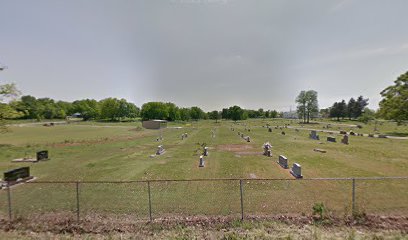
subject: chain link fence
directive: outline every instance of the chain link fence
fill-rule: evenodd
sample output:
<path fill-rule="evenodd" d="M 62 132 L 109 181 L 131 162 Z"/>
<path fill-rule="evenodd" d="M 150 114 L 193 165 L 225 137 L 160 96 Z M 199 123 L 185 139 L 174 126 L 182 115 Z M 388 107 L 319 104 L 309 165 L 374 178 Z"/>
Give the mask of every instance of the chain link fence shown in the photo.
<path fill-rule="evenodd" d="M 191 180 L 166 180 L 103 182 L 48 182 L 34 181 L 3 188 L 0 192 L 0 219 L 11 220 L 19 218 L 37 218 L 44 215 L 62 216 L 78 221 L 84 218 L 118 216 L 137 221 L 143 221 L 161 218 L 171 218 L 201 216 L 223 216 L 240 219 L 247 217 L 283 214 L 311 214 L 313 206 L 317 203 L 323 203 L 330 212 L 336 215 L 349 215 L 355 212 L 362 212 L 370 214 L 395 215 L 408 215 L 408 177 L 385 177 L 383 178 L 337 178 L 303 179 L 299 180 L 291 179 L 213 179 Z"/>

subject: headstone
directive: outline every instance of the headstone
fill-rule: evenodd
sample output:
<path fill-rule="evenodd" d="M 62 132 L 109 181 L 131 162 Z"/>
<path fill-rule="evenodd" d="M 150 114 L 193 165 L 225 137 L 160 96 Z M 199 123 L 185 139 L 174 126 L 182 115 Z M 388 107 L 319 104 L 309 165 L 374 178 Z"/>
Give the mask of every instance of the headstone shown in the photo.
<path fill-rule="evenodd" d="M 313 150 L 317 152 L 325 153 L 328 151 L 316 148 L 314 149 Z"/>
<path fill-rule="evenodd" d="M 43 160 L 47 160 L 48 158 L 48 151 L 44 150 L 45 151 L 40 151 L 36 153 L 36 157 L 37 161 Z"/>
<path fill-rule="evenodd" d="M 271 151 L 272 145 L 268 142 L 267 142 L 263 144 L 263 148 L 264 152 L 263 154 L 266 156 L 270 157 L 272 156 L 272 152 Z"/>
<path fill-rule="evenodd" d="M 342 130 L 341 129 L 340 134 L 347 134 L 347 132 Z"/>
<path fill-rule="evenodd" d="M 287 169 L 288 167 L 288 161 L 287 157 L 283 156 L 284 155 L 279 155 L 278 162 L 279 165 L 283 168 Z"/>
<path fill-rule="evenodd" d="M 162 145 L 159 145 L 156 152 L 156 155 L 162 155 L 165 151 L 165 150 Z"/>
<path fill-rule="evenodd" d="M 199 167 L 204 167 L 204 159 L 202 155 L 201 154 L 199 161 Z"/>
<path fill-rule="evenodd" d="M 244 138 L 244 134 L 241 134 L 241 137 Z"/>
<path fill-rule="evenodd" d="M 311 134 L 308 136 L 312 139 L 316 140 L 320 140 L 319 135 L 318 136 L 317 131 L 313 130 L 309 133 Z"/>
<path fill-rule="evenodd" d="M 245 136 L 244 139 L 245 140 L 248 142 L 250 142 L 250 137 L 249 136 Z"/>
<path fill-rule="evenodd" d="M 285 135 L 285 132 L 283 131 L 280 133 L 283 135 Z"/>
<path fill-rule="evenodd" d="M 16 181 L 20 179 L 26 179 L 30 177 L 30 171 L 29 167 L 23 167 L 19 168 L 11 170 L 4 172 L 4 176 L 3 180 L 7 182 L 12 182 Z"/>
<path fill-rule="evenodd" d="M 374 137 L 374 134 L 368 134 L 368 137 Z"/>
<path fill-rule="evenodd" d="M 296 128 L 295 131 L 298 132 L 299 132 L 299 129 Z"/>
<path fill-rule="evenodd" d="M 204 147 L 204 151 L 203 154 L 204 156 L 208 156 L 208 147 Z"/>
<path fill-rule="evenodd" d="M 349 139 L 348 135 L 344 135 L 342 140 L 341 141 L 342 143 L 348 145 L 349 143 Z"/>
<path fill-rule="evenodd" d="M 387 136 L 382 134 L 378 135 L 379 138 L 387 138 Z"/>
<path fill-rule="evenodd" d="M 334 137 L 327 137 L 327 141 L 332 142 L 336 142 L 336 138 Z"/>
<path fill-rule="evenodd" d="M 269 127 L 268 130 L 270 132 L 272 132 L 272 128 Z"/>
<path fill-rule="evenodd" d="M 301 165 L 297 163 L 294 163 L 290 172 L 295 178 L 303 178 L 301 171 Z"/>
<path fill-rule="evenodd" d="M 349 134 L 353 136 L 357 135 L 352 131 L 351 130 Z"/>

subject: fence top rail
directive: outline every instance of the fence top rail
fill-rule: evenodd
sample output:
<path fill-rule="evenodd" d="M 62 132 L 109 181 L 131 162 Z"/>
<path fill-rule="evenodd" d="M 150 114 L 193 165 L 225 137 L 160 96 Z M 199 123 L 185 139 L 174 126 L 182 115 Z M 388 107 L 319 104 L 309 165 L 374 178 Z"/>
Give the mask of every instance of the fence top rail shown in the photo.
<path fill-rule="evenodd" d="M 94 183 L 95 184 L 101 183 L 106 184 L 113 183 L 111 184 L 120 183 L 143 183 L 152 182 L 150 183 L 157 182 L 203 182 L 208 181 L 206 182 L 217 181 L 251 181 L 339 181 L 362 180 L 381 180 L 404 179 L 408 180 L 408 176 L 392 176 L 388 177 L 354 177 L 332 178 L 304 178 L 300 179 L 290 178 L 256 178 L 258 179 L 250 178 L 224 178 L 202 179 L 163 179 L 141 180 L 115 181 L 36 181 L 38 180 L 26 182 L 31 184 L 44 183 L 70 184 L 83 183 L 90 184 Z"/>

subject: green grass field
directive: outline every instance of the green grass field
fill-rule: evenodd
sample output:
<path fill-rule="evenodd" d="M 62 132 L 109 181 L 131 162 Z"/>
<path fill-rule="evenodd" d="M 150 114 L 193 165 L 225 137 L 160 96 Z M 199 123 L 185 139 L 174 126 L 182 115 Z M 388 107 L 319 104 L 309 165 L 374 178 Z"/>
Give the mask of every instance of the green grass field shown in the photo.
<path fill-rule="evenodd" d="M 286 135 L 282 135 L 280 129 L 273 128 L 272 134 L 262 126 L 269 124 L 273 126 L 288 124 L 300 127 L 296 120 L 262 120 L 258 119 L 235 123 L 231 121 L 208 121 L 171 123 L 162 131 L 164 140 L 160 142 L 155 141 L 160 131 L 142 129 L 140 123 L 105 123 L 85 122 L 49 127 L 38 125 L 12 126 L 9 133 L 0 135 L 0 171 L 30 165 L 31 174 L 39 181 L 129 181 L 134 180 L 236 178 L 250 179 L 244 182 L 244 204 L 246 212 L 253 215 L 264 215 L 282 213 L 310 213 L 314 202 L 324 202 L 334 213 L 351 213 L 351 181 L 322 181 L 294 180 L 288 169 L 282 169 L 276 162 L 279 155 L 288 156 L 290 167 L 295 161 L 301 165 L 304 179 L 320 178 L 399 176 L 407 176 L 408 164 L 408 140 L 374 138 L 350 136 L 350 145 L 341 144 L 339 134 L 336 143 L 325 142 L 328 133 L 320 133 L 321 141 L 308 139 L 309 131 L 285 128 Z M 233 181 L 179 182 L 151 182 L 153 217 L 172 215 L 240 215 L 239 180 Z M 95 183 L 81 184 L 81 213 L 93 212 L 104 213 L 124 213 L 148 218 L 148 199 L 146 182 L 136 183 Z M 75 185 L 70 183 L 58 184 L 34 183 L 12 187 L 13 213 L 17 215 L 55 211 L 74 212 L 76 208 Z M 369 213 L 403 214 L 408 213 L 408 180 L 385 180 L 381 181 L 359 180 L 356 186 L 356 199 L 358 208 Z M 49 149 L 50 160 L 37 163 L 12 163 L 13 159 L 29 156 L 35 157 L 35 151 Z M 408 131 L 406 126 L 398 126 L 394 123 L 384 122 L 379 127 L 381 132 L 404 133 Z M 210 150 L 203 169 L 198 167 L 200 143 L 206 143 Z M 273 145 L 273 158 L 262 156 L 262 146 L 267 140 Z M 6 217 L 6 195 L 4 189 L 0 194 L 0 217 Z M 150 157 L 160 144 L 164 145 L 166 153 L 160 156 Z M 333 120 L 331 130 L 351 130 L 348 126 L 339 125 Z M 237 135 L 238 130 L 251 137 L 251 143 L 247 142 Z M 373 126 L 369 124 L 355 132 L 370 133 Z M 326 123 L 308 125 L 304 128 L 323 129 Z M 255 180 L 265 178 L 288 179 L 277 181 Z M 314 148 L 325 149 L 327 153 L 313 152 Z M 181 140 L 182 133 L 188 133 L 188 138 Z M 250 132 L 245 131 L 244 123 L 250 128 Z M 211 135 L 211 130 L 215 131 L 215 139 Z"/>

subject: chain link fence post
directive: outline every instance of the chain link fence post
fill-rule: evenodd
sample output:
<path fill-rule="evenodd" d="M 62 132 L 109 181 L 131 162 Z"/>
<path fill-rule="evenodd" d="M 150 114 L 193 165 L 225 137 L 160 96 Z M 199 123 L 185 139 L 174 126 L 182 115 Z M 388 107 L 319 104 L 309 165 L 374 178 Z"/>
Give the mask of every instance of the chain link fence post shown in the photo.
<path fill-rule="evenodd" d="M 241 220 L 244 220 L 244 211 L 243 196 L 243 181 L 244 180 L 240 179 L 240 195 L 241 211 Z"/>
<path fill-rule="evenodd" d="M 79 193 L 79 183 L 77 180 L 76 185 L 76 210 L 77 220 L 79 223 L 80 219 L 80 208 Z"/>
<path fill-rule="evenodd" d="M 152 220 L 152 213 L 151 198 L 151 192 L 150 185 L 150 181 L 147 181 L 148 192 L 148 196 L 149 212 L 149 218 L 151 222 Z"/>
<path fill-rule="evenodd" d="M 11 196 L 11 192 L 9 183 L 7 183 L 7 193 L 8 205 L 8 209 L 9 221 L 11 224 L 12 218 L 12 209 Z"/>
<path fill-rule="evenodd" d="M 355 187 L 356 183 L 355 185 L 356 180 L 354 177 L 352 180 L 352 214 L 354 215 L 356 211 L 355 202 Z"/>

